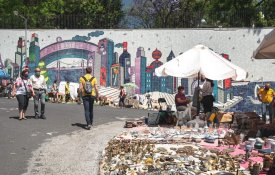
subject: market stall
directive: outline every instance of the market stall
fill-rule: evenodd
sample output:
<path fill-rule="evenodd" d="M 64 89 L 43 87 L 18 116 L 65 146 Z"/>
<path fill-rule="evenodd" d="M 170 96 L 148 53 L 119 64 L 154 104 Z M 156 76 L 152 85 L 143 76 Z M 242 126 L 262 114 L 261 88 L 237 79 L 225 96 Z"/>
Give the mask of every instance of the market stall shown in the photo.
<path fill-rule="evenodd" d="M 271 138 L 263 140 L 262 138 L 249 138 L 245 140 L 245 134 L 236 134 L 234 130 L 222 127 L 216 128 L 201 127 L 197 124 L 189 126 L 177 127 L 148 127 L 139 120 L 133 128 L 127 128 L 126 130 L 110 140 L 103 154 L 100 164 L 100 170 L 101 174 L 127 174 L 131 175 L 156 174 L 183 174 L 198 175 L 231 174 L 235 175 L 262 174 L 266 174 L 272 171 L 272 160 L 274 156 L 272 149 L 275 149 L 275 140 Z"/>

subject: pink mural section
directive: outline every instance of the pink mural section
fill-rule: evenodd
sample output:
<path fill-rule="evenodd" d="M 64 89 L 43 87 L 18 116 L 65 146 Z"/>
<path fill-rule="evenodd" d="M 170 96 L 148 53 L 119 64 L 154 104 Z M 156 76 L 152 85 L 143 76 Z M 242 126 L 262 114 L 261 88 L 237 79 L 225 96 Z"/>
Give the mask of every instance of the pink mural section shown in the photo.
<path fill-rule="evenodd" d="M 40 51 L 40 58 L 43 59 L 43 57 L 47 56 L 48 55 L 56 52 L 60 50 L 73 49 L 78 49 L 85 50 L 93 52 L 94 51 L 96 52 L 98 48 L 97 45 L 90 43 L 86 42 L 68 41 L 61 41 L 63 42 L 58 42 L 48 46 L 44 48 Z"/>

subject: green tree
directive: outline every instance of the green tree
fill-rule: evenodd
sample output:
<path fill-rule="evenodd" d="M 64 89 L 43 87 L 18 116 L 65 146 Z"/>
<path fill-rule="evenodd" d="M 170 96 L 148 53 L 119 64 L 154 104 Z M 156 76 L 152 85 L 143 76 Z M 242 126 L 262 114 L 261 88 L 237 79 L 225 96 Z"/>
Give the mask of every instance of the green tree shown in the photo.
<path fill-rule="evenodd" d="M 173 16 L 179 9 L 179 0 L 135 0 L 134 3 L 133 7 L 128 13 L 130 16 L 135 17 L 136 21 L 134 22 L 137 22 L 145 28 L 166 28 L 170 27 L 169 24 L 170 19 L 174 17 Z"/>
<path fill-rule="evenodd" d="M 207 9 L 207 17 L 206 15 L 207 20 L 213 22 L 214 26 L 233 27 L 231 26 L 238 27 L 251 27 L 256 19 L 257 19 L 256 2 L 255 0 L 241 0 L 243 1 L 235 0 L 222 0 L 224 1 L 216 0 L 211 0 Z"/>
<path fill-rule="evenodd" d="M 134 17 L 139 23 L 142 27 L 147 28 L 164 28 L 195 27 L 199 27 L 201 19 L 204 15 L 207 4 L 211 1 L 209 0 L 163 0 L 164 1 L 158 0 L 135 0 L 133 8 L 129 10 L 128 15 Z"/>
<path fill-rule="evenodd" d="M 179 9 L 180 9 L 175 16 L 176 17 L 172 20 L 176 26 L 177 27 L 185 28 L 188 27 L 201 27 L 201 22 L 203 18 L 205 15 L 206 7 L 210 1 L 208 0 L 188 0 L 190 1 L 181 0 L 179 5 Z"/>
<path fill-rule="evenodd" d="M 13 16 L 13 11 L 16 10 L 28 19 L 28 28 L 113 28 L 117 27 L 119 23 L 122 19 L 124 15 L 122 8 L 122 4 L 121 0 L 57 0 L 37 0 L 37 3 L 32 4 L 28 1 L 24 1 L 25 3 L 22 2 L 22 0 L 0 0 L 0 12 L 1 16 L 0 23 L 5 24 L 7 22 L 11 23 L 11 19 L 22 20 L 17 17 Z M 18 23 L 16 20 L 15 23 L 15 27 L 24 27 L 24 23 Z M 10 25 L 12 29 L 14 26 Z"/>
<path fill-rule="evenodd" d="M 274 12 L 275 0 L 187 0 L 189 1 L 183 0 L 135 0 L 133 8 L 128 11 L 128 15 L 135 19 L 135 23 L 144 28 L 167 28 L 171 27 L 175 28 L 196 27 L 240 27 L 265 26 L 274 26 L 275 13 Z"/>
<path fill-rule="evenodd" d="M 275 4 L 275 0 L 261 0 L 263 1 L 259 1 L 259 2 L 256 6 L 258 10 L 256 25 L 259 26 L 275 26 L 275 14 L 274 10 Z"/>

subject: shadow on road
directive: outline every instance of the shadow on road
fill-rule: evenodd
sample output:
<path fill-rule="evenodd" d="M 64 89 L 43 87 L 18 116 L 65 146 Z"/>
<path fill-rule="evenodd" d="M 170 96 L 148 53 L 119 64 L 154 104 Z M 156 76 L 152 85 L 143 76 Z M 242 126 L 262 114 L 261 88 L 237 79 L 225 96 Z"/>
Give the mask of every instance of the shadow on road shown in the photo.
<path fill-rule="evenodd" d="M 86 126 L 88 125 L 79 123 L 75 123 L 70 125 L 75 126 L 85 129 L 86 129 Z"/>
<path fill-rule="evenodd" d="M 12 119 L 16 119 L 19 120 L 19 116 L 13 116 L 8 118 Z M 28 119 L 34 119 L 34 116 L 24 116 Z"/>

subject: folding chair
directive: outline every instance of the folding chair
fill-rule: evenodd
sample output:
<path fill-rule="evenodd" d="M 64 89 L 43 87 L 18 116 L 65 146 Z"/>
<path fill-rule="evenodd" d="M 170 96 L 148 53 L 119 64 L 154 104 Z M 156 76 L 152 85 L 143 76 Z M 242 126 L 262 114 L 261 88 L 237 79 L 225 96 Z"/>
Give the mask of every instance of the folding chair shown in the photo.
<path fill-rule="evenodd" d="M 179 123 L 179 121 L 186 121 L 185 124 L 189 119 L 190 121 L 192 116 L 191 115 L 192 102 L 191 101 L 188 105 L 187 103 L 187 108 L 183 111 L 176 111 L 177 122 L 176 125 L 177 127 Z"/>
<path fill-rule="evenodd" d="M 163 109 L 163 103 L 167 108 L 167 103 L 165 98 L 159 98 L 158 101 L 160 109 L 161 112 Z"/>

